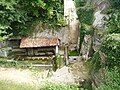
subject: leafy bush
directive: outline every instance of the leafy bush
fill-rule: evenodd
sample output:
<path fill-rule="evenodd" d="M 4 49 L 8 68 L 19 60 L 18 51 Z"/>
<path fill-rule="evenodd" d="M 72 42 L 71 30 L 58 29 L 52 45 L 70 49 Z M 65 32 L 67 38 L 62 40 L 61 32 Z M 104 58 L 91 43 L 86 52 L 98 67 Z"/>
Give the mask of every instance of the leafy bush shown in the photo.
<path fill-rule="evenodd" d="M 39 89 L 42 90 L 79 90 L 78 86 L 74 85 L 72 85 L 66 84 L 68 85 L 64 84 L 54 84 L 46 83 L 46 84 L 42 86 L 43 87 Z"/>
<path fill-rule="evenodd" d="M 53 27 L 62 26 L 64 24 L 63 13 L 63 2 L 60 0 L 29 0 L 1 0 L 0 3 L 0 34 L 0 40 L 2 40 L 1 38 L 6 36 L 12 33 L 15 36 L 25 36 L 29 34 L 30 32 L 30 27 L 34 21 L 38 21 L 41 22 L 46 23 L 49 25 L 47 26 Z"/>
<path fill-rule="evenodd" d="M 0 65 L 1 67 L 5 67 L 10 68 L 10 67 L 19 68 L 28 68 L 28 65 L 27 67 L 28 63 L 24 62 L 15 61 L 15 60 L 12 61 L 8 59 L 0 58 Z"/>
<path fill-rule="evenodd" d="M 120 9 L 120 0 L 109 0 L 111 7 L 112 8 L 116 9 Z"/>
<path fill-rule="evenodd" d="M 107 63 L 105 67 L 106 69 L 106 75 L 105 75 L 103 83 L 99 86 L 97 90 L 119 90 L 120 88 L 120 34 L 109 34 L 105 39 L 103 43 L 102 42 L 101 51 L 107 55 Z"/>
<path fill-rule="evenodd" d="M 78 56 L 79 54 L 80 53 L 76 50 L 72 50 L 74 51 L 69 51 L 69 56 Z"/>
<path fill-rule="evenodd" d="M 104 78 L 104 82 L 96 89 L 99 90 L 120 90 L 120 73 L 118 68 L 114 68 L 116 69 L 110 71 L 108 70 L 107 69 L 106 76 Z"/>
<path fill-rule="evenodd" d="M 120 14 L 119 10 L 115 10 L 113 11 L 112 9 L 111 14 L 111 15 L 107 23 L 108 31 L 108 33 L 112 34 L 113 33 L 120 33 Z"/>
<path fill-rule="evenodd" d="M 107 55 L 107 65 L 110 69 L 111 68 L 115 66 L 118 66 L 119 68 L 120 62 L 120 34 L 111 34 L 107 36 L 103 42 L 101 47 L 101 51 Z"/>
<path fill-rule="evenodd" d="M 93 55 L 92 59 L 91 57 L 86 63 L 85 61 L 85 65 L 88 70 L 90 74 L 97 72 L 98 72 L 101 67 L 101 58 L 99 52 L 95 52 Z"/>

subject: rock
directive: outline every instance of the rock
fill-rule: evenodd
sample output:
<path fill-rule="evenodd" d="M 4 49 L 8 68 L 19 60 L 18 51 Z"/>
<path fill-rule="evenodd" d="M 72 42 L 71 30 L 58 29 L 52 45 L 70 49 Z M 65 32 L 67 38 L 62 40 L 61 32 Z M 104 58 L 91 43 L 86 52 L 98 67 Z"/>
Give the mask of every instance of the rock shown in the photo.
<path fill-rule="evenodd" d="M 7 47 L 7 43 L 5 42 L 0 42 L 0 57 L 7 57 L 8 55 L 8 51 L 9 53 L 10 48 Z"/>
<path fill-rule="evenodd" d="M 79 42 L 79 27 L 80 23 L 78 19 L 77 21 L 78 18 L 75 5 L 74 0 L 65 0 L 64 3 L 64 13 L 65 19 L 68 25 L 69 29 L 68 32 L 69 30 L 68 34 L 69 32 L 69 38 L 68 36 L 69 40 L 69 45 L 70 49 L 69 47 L 70 50 L 72 46 L 72 49 L 76 50 L 77 46 L 77 45 Z"/>
<path fill-rule="evenodd" d="M 88 59 L 89 55 L 88 57 L 90 50 L 90 49 L 92 46 L 92 39 L 93 39 L 91 35 L 86 35 L 84 38 L 84 40 L 82 44 L 81 51 L 81 53 L 84 59 Z"/>
<path fill-rule="evenodd" d="M 106 24 L 106 22 L 107 24 L 106 19 L 108 19 L 108 15 L 103 12 L 109 7 L 109 3 L 108 0 L 92 0 L 91 4 L 95 6 L 95 10 L 94 17 L 95 19 L 92 25 L 92 27 L 94 30 L 95 31 L 91 34 L 87 35 L 85 35 L 81 48 L 81 53 L 84 58 L 87 59 L 92 56 L 95 51 L 98 51 L 101 45 L 103 36 L 105 35 L 106 29 L 107 28 Z M 92 32 L 91 30 L 90 32 Z"/>
<path fill-rule="evenodd" d="M 96 12 L 95 13 L 94 15 L 95 19 L 93 23 L 93 27 L 97 29 L 102 30 L 106 28 L 106 21 L 105 21 L 108 17 L 108 15 L 101 13 L 103 11 L 100 10 Z"/>
<path fill-rule="evenodd" d="M 54 75 L 50 78 L 51 82 L 55 82 L 64 83 L 74 83 L 75 82 L 73 76 L 69 71 L 69 68 L 65 66 L 60 69 L 56 69 L 58 70 L 52 74 Z"/>

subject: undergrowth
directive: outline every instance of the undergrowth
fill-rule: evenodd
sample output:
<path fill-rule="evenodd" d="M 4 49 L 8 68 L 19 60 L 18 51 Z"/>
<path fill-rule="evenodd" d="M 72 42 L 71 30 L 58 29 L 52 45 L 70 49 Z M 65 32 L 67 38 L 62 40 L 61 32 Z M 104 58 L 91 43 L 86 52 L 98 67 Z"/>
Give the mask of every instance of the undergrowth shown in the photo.
<path fill-rule="evenodd" d="M 42 90 L 79 90 L 78 86 L 77 85 L 63 84 L 56 84 L 46 83 L 42 86 L 43 87 L 39 89 Z"/>
<path fill-rule="evenodd" d="M 10 81 L 0 81 L 0 90 L 36 90 L 36 87 L 31 85 L 23 84 L 17 84 Z"/>
<path fill-rule="evenodd" d="M 0 90 L 79 90 L 78 86 L 76 85 L 62 84 L 57 84 L 49 83 L 47 82 L 42 85 L 38 86 L 37 87 L 34 83 L 33 85 L 29 84 L 19 84 L 9 81 L 0 81 Z"/>

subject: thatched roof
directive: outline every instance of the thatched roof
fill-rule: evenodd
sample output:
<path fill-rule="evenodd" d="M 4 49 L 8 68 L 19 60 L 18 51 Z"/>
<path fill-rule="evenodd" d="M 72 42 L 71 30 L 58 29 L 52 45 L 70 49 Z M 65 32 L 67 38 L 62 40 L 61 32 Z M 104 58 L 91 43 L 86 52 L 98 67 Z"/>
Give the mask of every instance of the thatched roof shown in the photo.
<path fill-rule="evenodd" d="M 55 46 L 59 45 L 59 39 L 57 38 L 50 38 L 41 37 L 37 38 L 25 38 L 21 39 L 20 48 L 26 48 L 39 47 L 53 46 Z"/>

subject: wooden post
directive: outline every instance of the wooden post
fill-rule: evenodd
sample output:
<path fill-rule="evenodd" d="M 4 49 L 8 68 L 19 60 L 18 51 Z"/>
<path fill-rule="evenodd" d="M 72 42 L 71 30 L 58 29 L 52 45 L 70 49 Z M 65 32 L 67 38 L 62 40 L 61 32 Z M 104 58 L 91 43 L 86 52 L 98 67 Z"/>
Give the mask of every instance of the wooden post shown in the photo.
<path fill-rule="evenodd" d="M 68 53 L 68 45 L 65 45 L 65 50 L 64 51 L 65 55 L 64 53 L 65 57 L 64 55 L 65 59 L 65 65 L 68 65 L 69 64 Z"/>
<path fill-rule="evenodd" d="M 59 50 L 57 45 L 55 48 L 56 57 L 58 54 L 58 50 Z"/>
<path fill-rule="evenodd" d="M 58 65 L 57 61 L 58 51 L 58 49 L 59 51 L 58 46 L 55 46 L 55 51 L 54 49 L 55 53 L 55 56 L 52 61 L 53 67 L 53 71 L 56 71 L 58 67 L 57 63 Z"/>
<path fill-rule="evenodd" d="M 55 57 L 57 56 L 53 57 L 52 62 L 53 67 L 53 71 L 56 71 L 58 67 L 57 66 L 57 61 L 56 63 L 57 57 Z"/>

